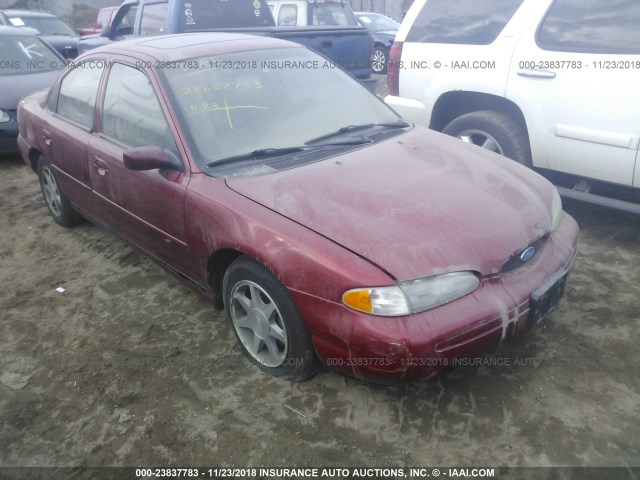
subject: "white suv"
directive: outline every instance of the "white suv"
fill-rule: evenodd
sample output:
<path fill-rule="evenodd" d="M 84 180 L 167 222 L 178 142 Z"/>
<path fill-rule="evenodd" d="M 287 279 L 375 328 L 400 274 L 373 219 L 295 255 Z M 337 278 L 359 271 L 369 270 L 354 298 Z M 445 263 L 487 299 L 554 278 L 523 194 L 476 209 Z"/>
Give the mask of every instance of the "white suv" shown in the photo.
<path fill-rule="evenodd" d="M 388 76 L 390 93 L 384 100 L 406 119 L 495 151 L 527 165 L 574 175 L 579 189 L 561 193 L 585 199 L 592 179 L 640 189 L 640 159 L 638 153 L 640 134 L 640 0 L 416 0 L 403 20 L 391 52 Z"/>

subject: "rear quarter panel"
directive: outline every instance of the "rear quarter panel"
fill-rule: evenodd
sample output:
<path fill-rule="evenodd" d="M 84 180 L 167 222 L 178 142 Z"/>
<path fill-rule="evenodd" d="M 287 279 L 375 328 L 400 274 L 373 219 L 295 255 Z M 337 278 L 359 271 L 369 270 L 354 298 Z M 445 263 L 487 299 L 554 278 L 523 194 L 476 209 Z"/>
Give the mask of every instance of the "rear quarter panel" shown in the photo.
<path fill-rule="evenodd" d="M 42 136 L 37 134 L 42 130 L 42 118 L 48 94 L 48 90 L 43 90 L 30 95 L 26 97 L 19 103 L 17 112 L 19 127 L 19 135 L 18 142 L 21 156 L 24 162 L 35 171 L 37 166 L 37 156 L 36 152 L 42 152 L 43 142 Z"/>
<path fill-rule="evenodd" d="M 477 92 L 504 97 L 511 64 L 511 57 L 524 27 L 535 11 L 535 2 L 524 2 L 495 40 L 490 45 L 466 45 L 416 42 L 407 40 L 417 17 L 423 7 L 429 0 L 419 0 L 414 3 L 403 21 L 396 37 L 396 42 L 403 42 L 399 80 L 399 97 L 419 100 L 425 106 L 425 111 L 415 118 L 406 117 L 410 120 L 428 127 L 430 123 L 433 107 L 440 97 L 446 93 L 456 91 Z"/>
<path fill-rule="evenodd" d="M 371 74 L 370 63 L 370 41 L 368 31 L 363 27 L 345 27 L 331 28 L 306 26 L 304 27 L 279 27 L 272 30 L 273 37 L 294 42 L 305 46 L 323 55 L 350 73 L 357 78 L 369 78 Z"/>

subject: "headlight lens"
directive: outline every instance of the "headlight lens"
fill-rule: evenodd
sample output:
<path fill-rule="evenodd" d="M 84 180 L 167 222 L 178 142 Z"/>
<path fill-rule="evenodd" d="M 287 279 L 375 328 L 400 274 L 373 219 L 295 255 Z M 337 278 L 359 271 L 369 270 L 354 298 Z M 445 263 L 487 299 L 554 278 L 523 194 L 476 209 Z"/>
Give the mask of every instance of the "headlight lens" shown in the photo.
<path fill-rule="evenodd" d="M 384 316 L 403 316 L 424 311 L 452 301 L 474 291 L 479 285 L 479 278 L 472 272 L 456 272 L 399 283 L 397 286 L 353 289 L 344 293 L 342 298 L 344 304 L 356 310 L 375 315 Z"/>
<path fill-rule="evenodd" d="M 5 111 L 0 109 L 0 123 L 8 123 L 10 120 L 11 122 L 11 117 L 8 112 Z"/>
<path fill-rule="evenodd" d="M 552 223 L 551 227 L 551 231 L 555 231 L 559 225 L 562 217 L 562 212 L 563 212 L 561 199 L 557 189 L 554 188 L 554 194 L 552 199 L 551 212 L 551 219 Z"/>

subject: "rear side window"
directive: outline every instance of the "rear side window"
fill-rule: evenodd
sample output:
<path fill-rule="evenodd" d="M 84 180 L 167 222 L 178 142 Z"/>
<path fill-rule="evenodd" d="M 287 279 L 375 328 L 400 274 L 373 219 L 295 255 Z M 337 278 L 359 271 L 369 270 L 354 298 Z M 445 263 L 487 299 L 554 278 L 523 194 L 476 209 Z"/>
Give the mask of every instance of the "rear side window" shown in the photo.
<path fill-rule="evenodd" d="M 640 2 L 636 0 L 610 0 L 605 2 L 601 0 L 556 0 L 549 10 L 538 32 L 538 43 L 541 48 L 556 51 L 566 51 L 596 53 L 640 54 Z"/>
<path fill-rule="evenodd" d="M 122 145 L 130 147 L 157 146 L 177 154 L 177 148 L 153 87 L 148 78 L 144 73 L 132 67 L 117 63 L 112 66 L 105 94 L 101 127 L 103 135 Z"/>
<path fill-rule="evenodd" d="M 350 7 L 346 4 L 342 2 L 338 3 L 315 3 L 309 3 L 308 12 L 308 24 L 318 26 L 360 26 Z"/>
<path fill-rule="evenodd" d="M 165 28 L 167 17 L 168 3 L 158 3 L 154 4 L 148 4 L 143 7 L 141 21 L 141 35 L 159 35 L 165 33 Z"/>
<path fill-rule="evenodd" d="M 182 0 L 179 5 L 180 10 L 179 23 L 179 32 L 210 30 L 222 28 L 274 26 L 275 22 L 272 14 L 266 2 L 258 0 Z"/>
<path fill-rule="evenodd" d="M 104 61 L 91 60 L 83 63 L 75 67 L 63 78 L 61 82 L 56 113 L 60 116 L 65 118 L 89 130 L 93 129 L 93 124 L 96 100 L 98 89 L 104 66 Z"/>
<path fill-rule="evenodd" d="M 277 24 L 281 26 L 295 26 L 297 23 L 298 7 L 294 4 L 283 4 L 280 8 L 278 15 Z"/>
<path fill-rule="evenodd" d="M 494 41 L 521 5 L 523 0 L 428 0 L 418 15 L 407 37 L 407 42 L 479 45 L 488 45 Z"/>

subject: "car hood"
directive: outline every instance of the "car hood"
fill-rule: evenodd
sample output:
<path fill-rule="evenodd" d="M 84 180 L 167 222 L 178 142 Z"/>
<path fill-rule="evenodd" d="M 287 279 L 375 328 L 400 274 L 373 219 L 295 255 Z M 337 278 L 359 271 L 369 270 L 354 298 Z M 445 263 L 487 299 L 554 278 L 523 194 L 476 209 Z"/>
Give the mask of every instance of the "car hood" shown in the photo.
<path fill-rule="evenodd" d="M 382 36 L 386 36 L 391 38 L 395 38 L 397 31 L 375 31 L 374 33 L 377 35 Z"/>
<path fill-rule="evenodd" d="M 80 55 L 94 49 L 108 44 L 113 42 L 108 37 L 104 37 L 99 33 L 97 34 L 84 36 L 80 38 L 78 46 L 79 55 Z"/>
<path fill-rule="evenodd" d="M 40 35 L 39 38 L 43 39 L 50 45 L 63 55 L 64 58 L 69 58 L 77 56 L 78 50 L 79 41 L 79 37 L 75 37 L 62 35 Z"/>
<path fill-rule="evenodd" d="M 498 272 L 509 257 L 550 231 L 553 186 L 539 175 L 505 158 L 438 133 L 417 127 L 411 131 L 383 142 L 306 166 L 261 176 L 229 178 L 226 182 L 231 189 L 328 238 L 374 263 L 398 280 L 407 280 L 454 271 L 473 270 L 485 275 Z"/>
<path fill-rule="evenodd" d="M 36 91 L 48 88 L 54 83 L 64 70 L 55 70 L 48 72 L 41 72 L 19 75 L 0 76 L 0 109 L 9 110 L 16 110 L 20 99 Z"/>

